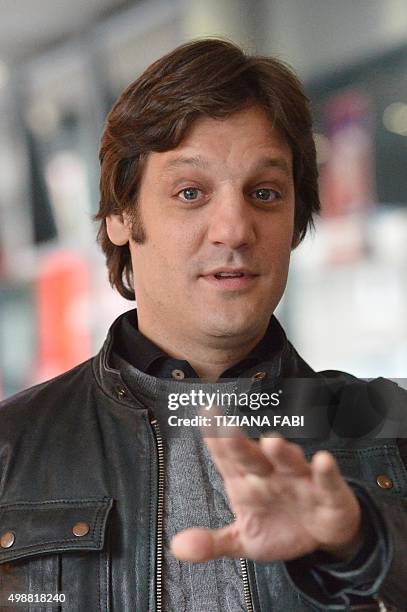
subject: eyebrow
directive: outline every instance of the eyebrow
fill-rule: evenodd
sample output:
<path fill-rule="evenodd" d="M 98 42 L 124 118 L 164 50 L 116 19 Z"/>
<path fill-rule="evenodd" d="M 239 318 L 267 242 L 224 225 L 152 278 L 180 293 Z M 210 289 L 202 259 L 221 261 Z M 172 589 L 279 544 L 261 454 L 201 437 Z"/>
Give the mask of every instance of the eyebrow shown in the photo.
<path fill-rule="evenodd" d="M 165 171 L 175 169 L 187 165 L 200 169 L 209 169 L 210 163 L 206 159 L 199 155 L 195 156 L 187 156 L 181 155 L 174 158 L 167 163 L 164 168 Z M 269 168 L 276 168 L 282 171 L 290 178 L 292 174 L 292 169 L 285 157 L 279 156 L 274 157 L 264 157 L 260 159 L 252 169 L 252 172 L 257 172 Z"/>
<path fill-rule="evenodd" d="M 251 170 L 254 173 L 259 172 L 265 169 L 272 168 L 276 168 L 284 173 L 288 178 L 292 178 L 292 169 L 291 165 L 286 158 L 282 156 L 270 157 L 267 156 L 260 159 Z"/>
<path fill-rule="evenodd" d="M 209 167 L 209 162 L 199 155 L 195 156 L 187 156 L 181 155 L 174 158 L 167 163 L 164 168 L 166 170 L 176 169 L 178 167 L 185 165 L 189 165 L 197 168 L 206 169 Z"/>

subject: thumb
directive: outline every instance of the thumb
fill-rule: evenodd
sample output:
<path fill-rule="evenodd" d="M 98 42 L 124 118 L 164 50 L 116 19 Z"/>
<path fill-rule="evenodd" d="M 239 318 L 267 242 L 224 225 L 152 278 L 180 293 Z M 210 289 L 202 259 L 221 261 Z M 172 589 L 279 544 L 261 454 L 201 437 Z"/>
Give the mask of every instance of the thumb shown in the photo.
<path fill-rule="evenodd" d="M 198 563 L 216 559 L 222 557 L 237 558 L 241 557 L 237 530 L 234 523 L 226 527 L 218 529 L 193 528 L 182 531 L 173 537 L 171 543 L 171 552 L 180 560 Z"/>

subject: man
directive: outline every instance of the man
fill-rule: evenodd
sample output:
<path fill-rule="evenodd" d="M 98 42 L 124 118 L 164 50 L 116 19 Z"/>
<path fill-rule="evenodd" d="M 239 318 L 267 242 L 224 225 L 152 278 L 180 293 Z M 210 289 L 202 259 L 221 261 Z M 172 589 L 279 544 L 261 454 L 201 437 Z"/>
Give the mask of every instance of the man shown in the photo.
<path fill-rule="evenodd" d="M 137 300 L 137 308 L 115 320 L 99 355 L 58 378 L 23 392 L 3 403 L 1 411 L 0 581 L 2 604 L 33 609 L 140 611 L 222 610 L 289 611 L 362 609 L 407 609 L 407 567 L 405 554 L 407 475 L 396 440 L 370 440 L 363 436 L 292 442 L 272 435 L 250 440 L 240 433 L 209 432 L 204 445 L 199 429 L 171 437 L 168 398 L 192 393 L 234 393 L 278 380 L 307 379 L 321 384 L 338 410 L 384 389 L 387 395 L 398 392 L 384 382 L 366 384 L 342 373 L 316 374 L 295 352 L 273 314 L 285 288 L 291 250 L 301 241 L 319 208 L 315 154 L 309 110 L 299 82 L 283 64 L 270 58 L 249 57 L 231 43 L 214 39 L 188 43 L 157 61 L 121 95 L 107 118 L 101 149 L 100 243 L 106 255 L 110 281 L 124 297 Z M 242 412 L 236 405 L 225 410 L 230 415 Z"/>

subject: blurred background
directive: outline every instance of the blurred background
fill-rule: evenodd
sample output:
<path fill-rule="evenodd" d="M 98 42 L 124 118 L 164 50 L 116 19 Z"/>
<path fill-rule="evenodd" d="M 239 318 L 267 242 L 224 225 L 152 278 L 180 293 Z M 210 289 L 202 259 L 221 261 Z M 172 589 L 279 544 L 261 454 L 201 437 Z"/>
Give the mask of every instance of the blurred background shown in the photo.
<path fill-rule="evenodd" d="M 135 305 L 121 298 L 108 284 L 104 261 L 95 241 L 97 227 L 91 220 L 98 207 L 98 147 L 104 119 L 117 95 L 151 62 L 180 43 L 199 36 L 221 35 L 243 45 L 247 51 L 275 55 L 292 65 L 304 83 L 312 105 L 319 162 L 323 213 L 314 233 L 293 254 L 288 290 L 277 313 L 295 347 L 317 369 L 342 369 L 364 377 L 407 377 L 407 3 L 403 0 L 159 0 L 132 2 L 124 0 L 0 0 L 0 398 L 73 367 L 98 350 L 113 319 Z"/>

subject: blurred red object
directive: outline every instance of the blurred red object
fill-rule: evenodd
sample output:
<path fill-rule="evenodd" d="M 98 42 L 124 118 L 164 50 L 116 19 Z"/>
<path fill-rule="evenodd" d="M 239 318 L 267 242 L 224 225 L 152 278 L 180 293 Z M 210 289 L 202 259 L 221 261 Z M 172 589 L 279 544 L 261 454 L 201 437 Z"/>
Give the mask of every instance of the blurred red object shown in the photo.
<path fill-rule="evenodd" d="M 36 382 L 48 379 L 68 370 L 91 356 L 91 341 L 89 307 L 90 291 L 90 274 L 88 262 L 78 254 L 67 251 L 57 251 L 46 256 L 41 265 L 38 277 L 36 291 L 38 326 L 38 357 L 35 369 L 35 376 Z"/>

